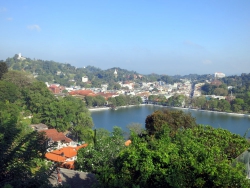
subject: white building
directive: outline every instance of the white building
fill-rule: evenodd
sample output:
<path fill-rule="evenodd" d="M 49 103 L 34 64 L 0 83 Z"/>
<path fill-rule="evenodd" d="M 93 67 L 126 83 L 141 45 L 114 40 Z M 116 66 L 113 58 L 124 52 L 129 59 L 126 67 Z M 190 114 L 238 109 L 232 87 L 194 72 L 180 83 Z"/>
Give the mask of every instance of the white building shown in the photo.
<path fill-rule="evenodd" d="M 82 82 L 88 82 L 88 77 L 87 76 L 83 76 L 82 78 Z"/>
<path fill-rule="evenodd" d="M 26 58 L 21 56 L 21 53 L 19 53 L 17 59 L 21 60 L 25 60 Z"/>
<path fill-rule="evenodd" d="M 225 74 L 220 72 L 215 72 L 214 75 L 215 78 L 221 78 L 225 77 Z"/>
<path fill-rule="evenodd" d="M 116 79 L 118 74 L 116 69 L 115 68 L 114 75 Z"/>

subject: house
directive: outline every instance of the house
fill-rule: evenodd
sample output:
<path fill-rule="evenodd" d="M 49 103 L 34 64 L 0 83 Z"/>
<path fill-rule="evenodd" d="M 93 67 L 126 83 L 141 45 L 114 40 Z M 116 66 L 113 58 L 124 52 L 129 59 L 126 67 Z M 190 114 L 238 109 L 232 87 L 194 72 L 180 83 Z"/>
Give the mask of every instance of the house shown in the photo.
<path fill-rule="evenodd" d="M 59 87 L 55 86 L 56 85 L 51 85 L 50 87 L 49 85 L 49 90 L 51 90 L 54 94 L 58 94 L 60 91 Z"/>
<path fill-rule="evenodd" d="M 88 77 L 87 76 L 83 76 L 82 78 L 82 82 L 86 83 L 87 81 L 88 83 Z"/>
<path fill-rule="evenodd" d="M 65 136 L 62 132 L 59 132 L 55 129 L 49 129 L 45 130 L 41 130 L 40 132 L 44 132 L 46 137 L 47 137 L 49 141 L 48 142 L 48 146 L 52 146 L 52 144 L 54 149 L 58 149 L 69 146 L 76 146 L 76 143 L 69 138 Z M 52 149 L 50 148 L 47 150 L 49 151 Z"/>
<path fill-rule="evenodd" d="M 69 94 L 73 96 L 77 95 L 86 96 L 95 96 L 95 93 L 93 91 L 89 90 L 74 90 L 76 91 L 71 91 Z"/>
<path fill-rule="evenodd" d="M 69 169 L 74 169 L 74 162 L 77 158 L 77 153 L 79 149 L 87 147 L 88 144 L 82 144 L 84 145 L 76 146 L 69 146 L 65 147 L 55 150 L 46 153 L 45 156 L 48 160 L 55 162 L 59 162 L 61 167 Z"/>

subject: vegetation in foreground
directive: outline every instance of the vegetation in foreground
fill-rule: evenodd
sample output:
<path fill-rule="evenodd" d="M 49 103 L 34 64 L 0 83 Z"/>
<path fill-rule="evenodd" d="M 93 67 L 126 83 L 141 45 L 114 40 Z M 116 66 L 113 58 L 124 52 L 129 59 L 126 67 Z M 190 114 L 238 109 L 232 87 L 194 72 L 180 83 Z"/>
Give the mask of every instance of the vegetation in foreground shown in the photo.
<path fill-rule="evenodd" d="M 46 162 L 45 157 L 47 146 L 47 139 L 41 134 L 32 130 L 29 125 L 39 123 L 45 123 L 50 128 L 54 128 L 60 131 L 70 131 L 77 141 L 84 141 L 92 140 L 93 134 L 92 128 L 93 124 L 90 114 L 84 103 L 79 99 L 71 97 L 57 98 L 48 90 L 45 84 L 36 80 L 28 74 L 17 71 L 8 71 L 6 64 L 0 61 L 0 148 L 0 170 L 0 187 L 48 187 L 53 186 L 48 182 L 48 178 L 52 172 L 51 169 L 51 163 Z"/>
<path fill-rule="evenodd" d="M 132 142 L 129 146 L 125 147 L 122 136 L 122 131 L 117 128 L 114 129 L 113 133 L 104 135 L 102 130 L 97 130 L 97 139 L 95 144 L 81 150 L 78 154 L 77 166 L 78 170 L 91 172 L 96 174 L 100 184 L 96 187 L 189 187 L 250 187 L 250 181 L 246 179 L 245 168 L 243 164 L 234 162 L 236 157 L 246 150 L 250 146 L 247 140 L 240 136 L 223 129 L 216 129 L 210 126 L 197 125 L 193 117 L 180 111 L 157 111 L 146 118 L 146 130 L 136 134 L 132 131 L 130 138 Z"/>

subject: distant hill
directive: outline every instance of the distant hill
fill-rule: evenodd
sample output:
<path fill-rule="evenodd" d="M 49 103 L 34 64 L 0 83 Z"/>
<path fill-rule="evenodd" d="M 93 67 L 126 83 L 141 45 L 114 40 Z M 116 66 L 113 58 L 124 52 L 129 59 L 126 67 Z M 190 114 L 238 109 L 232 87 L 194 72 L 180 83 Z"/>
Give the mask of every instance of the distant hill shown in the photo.
<path fill-rule="evenodd" d="M 16 54 L 14 57 L 6 59 L 6 62 L 9 68 L 9 69 L 23 71 L 28 72 L 32 74 L 39 80 L 44 82 L 57 83 L 67 86 L 74 85 L 79 85 L 83 87 L 99 87 L 101 84 L 106 83 L 122 81 L 134 81 L 138 82 L 145 81 L 155 81 L 159 80 L 161 76 L 156 74 L 147 75 L 143 75 L 138 73 L 134 71 L 130 71 L 116 67 L 105 70 L 100 69 L 93 66 L 89 66 L 82 68 L 77 68 L 69 64 L 66 64 L 53 61 L 25 58 L 20 59 L 20 57 Z M 82 77 L 88 76 L 89 82 L 85 83 L 82 82 Z M 114 74 L 116 69 L 117 75 Z"/>
<path fill-rule="evenodd" d="M 61 63 L 50 60 L 46 60 L 25 58 L 20 57 L 16 54 L 14 57 L 6 59 L 6 62 L 9 68 L 9 69 L 23 71 L 33 74 L 35 78 L 43 82 L 58 83 L 65 86 L 75 85 L 79 85 L 83 87 L 100 87 L 101 84 L 108 83 L 112 84 L 119 81 L 125 82 L 128 81 L 142 82 L 145 81 L 151 82 L 156 81 L 163 81 L 167 83 L 171 84 L 180 80 L 181 79 L 188 79 L 193 81 L 198 80 L 209 80 L 214 76 L 209 74 L 205 75 L 191 74 L 183 76 L 177 75 L 173 76 L 163 75 L 154 74 L 154 73 L 147 75 L 140 74 L 134 71 L 130 71 L 117 67 L 115 67 L 105 70 L 92 66 L 89 66 L 81 68 L 77 68 L 69 64 Z M 84 83 L 81 81 L 84 76 L 88 77 L 88 82 Z M 117 71 L 117 75 L 114 74 L 115 70 Z"/>

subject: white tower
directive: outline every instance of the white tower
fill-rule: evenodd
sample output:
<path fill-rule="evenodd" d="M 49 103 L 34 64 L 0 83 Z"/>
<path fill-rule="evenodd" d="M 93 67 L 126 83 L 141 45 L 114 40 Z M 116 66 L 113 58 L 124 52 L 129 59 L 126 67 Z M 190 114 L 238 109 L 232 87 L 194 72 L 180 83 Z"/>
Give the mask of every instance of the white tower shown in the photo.
<path fill-rule="evenodd" d="M 114 75 L 116 79 L 117 77 L 117 70 L 115 68 Z"/>

